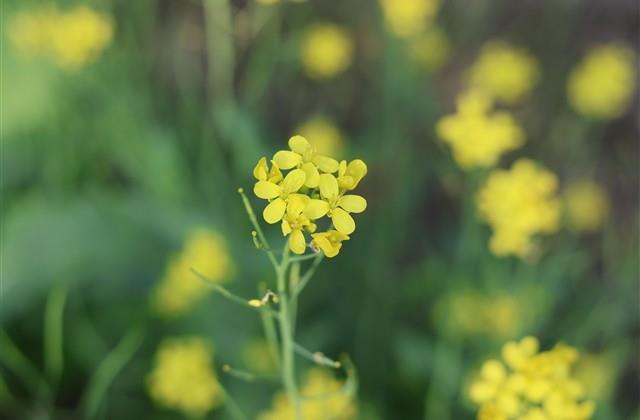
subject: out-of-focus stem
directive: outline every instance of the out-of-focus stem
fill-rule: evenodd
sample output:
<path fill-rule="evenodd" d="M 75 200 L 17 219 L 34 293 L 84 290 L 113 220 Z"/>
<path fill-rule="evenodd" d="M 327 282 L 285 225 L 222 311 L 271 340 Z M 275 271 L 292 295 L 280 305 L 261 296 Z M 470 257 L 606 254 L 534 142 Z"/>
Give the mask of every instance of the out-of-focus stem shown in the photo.
<path fill-rule="evenodd" d="M 57 387 L 63 368 L 63 322 L 64 308 L 67 295 L 67 290 L 66 286 L 57 286 L 50 292 L 46 303 L 44 325 L 45 371 L 48 377 L 53 391 Z"/>
<path fill-rule="evenodd" d="M 207 43 L 209 92 L 214 106 L 225 105 L 233 101 L 233 75 L 234 65 L 233 28 L 231 16 L 231 8 L 229 0 L 203 0 Z"/>
<path fill-rule="evenodd" d="M 39 398 L 50 399 L 51 393 L 44 379 L 39 372 L 26 356 L 24 356 L 5 331 L 0 329 L 0 361 L 18 377 L 32 392 L 34 397 Z"/>

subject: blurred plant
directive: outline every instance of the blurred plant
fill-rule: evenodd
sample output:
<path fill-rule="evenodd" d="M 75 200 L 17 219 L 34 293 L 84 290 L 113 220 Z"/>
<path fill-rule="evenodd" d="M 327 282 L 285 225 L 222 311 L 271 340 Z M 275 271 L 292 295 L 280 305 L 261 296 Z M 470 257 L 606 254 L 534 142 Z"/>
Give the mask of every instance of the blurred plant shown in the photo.
<path fill-rule="evenodd" d="M 388 30 L 399 37 L 405 38 L 409 38 L 420 35 L 427 27 L 431 22 L 439 10 L 440 4 L 440 0 L 380 0 L 382 10 Z"/>
<path fill-rule="evenodd" d="M 585 392 L 588 397 L 598 401 L 607 401 L 613 393 L 617 371 L 617 367 L 611 354 L 604 353 L 600 354 L 596 353 L 591 353 L 580 357 L 577 363 L 575 377 L 585 386 Z"/>
<path fill-rule="evenodd" d="M 252 372 L 262 375 L 269 375 L 278 372 L 278 366 L 277 355 L 274 355 L 271 348 L 266 340 L 254 338 L 245 345 L 242 350 L 242 359 L 245 366 Z"/>
<path fill-rule="evenodd" d="M 567 84 L 567 92 L 569 103 L 575 111 L 584 116 L 604 120 L 617 118 L 623 115 L 629 106 L 634 94 L 637 74 L 636 58 L 633 50 L 623 45 L 613 44 L 606 44 L 592 48 L 570 74 Z"/>
<path fill-rule="evenodd" d="M 505 111 L 492 112 L 492 100 L 488 95 L 480 91 L 472 90 L 459 96 L 457 100 L 457 113 L 445 116 L 440 119 L 436 127 L 437 134 L 452 147 L 455 160 L 461 168 L 467 170 L 482 167 L 495 166 L 502 154 L 520 147 L 524 144 L 524 135 L 523 131 L 511 115 Z"/>
<path fill-rule="evenodd" d="M 224 392 L 216 377 L 211 365 L 212 349 L 204 340 L 198 337 L 188 337 L 186 338 L 168 338 L 163 341 L 156 353 L 154 367 L 147 379 L 148 392 L 155 401 L 162 406 L 179 410 L 192 417 L 202 417 L 208 412 L 221 405 L 224 399 Z"/>
<path fill-rule="evenodd" d="M 195 268 L 212 282 L 216 284 L 223 284 L 229 280 L 233 272 L 233 262 L 227 250 L 227 246 L 223 238 L 219 234 L 203 228 L 192 231 L 188 236 L 183 249 L 178 255 L 171 258 L 162 278 L 153 291 L 151 297 L 151 304 L 154 311 L 164 317 L 173 317 L 183 314 L 193 307 L 198 301 L 211 291 L 211 287 L 192 275 L 191 269 Z"/>
<path fill-rule="evenodd" d="M 451 54 L 451 47 L 449 39 L 443 29 L 435 25 L 431 25 L 422 33 L 408 40 L 408 47 L 410 56 L 421 66 L 430 71 L 436 71 L 446 64 Z"/>
<path fill-rule="evenodd" d="M 338 157 L 341 157 L 344 141 L 343 135 L 339 128 L 328 118 L 321 116 L 316 116 L 307 120 L 297 127 L 295 131 L 308 140 L 314 145 L 318 153 L 326 156 L 330 155 Z"/>
<path fill-rule="evenodd" d="M 598 185 L 589 181 L 581 181 L 568 185 L 564 193 L 564 208 L 566 215 L 568 226 L 572 229 L 576 231 L 590 232 L 598 230 L 601 226 L 609 210 L 609 203 L 606 192 Z"/>
<path fill-rule="evenodd" d="M 491 40 L 484 45 L 478 57 L 469 70 L 469 81 L 472 88 L 481 90 L 496 99 L 512 105 L 528 94 L 538 81 L 540 72 L 537 60 L 526 50 L 512 46 L 503 41 Z"/>
<path fill-rule="evenodd" d="M 75 71 L 93 62 L 106 47 L 111 43 L 113 35 L 113 25 L 109 17 L 86 6 L 77 6 L 66 11 L 60 11 L 54 6 L 45 6 L 31 11 L 21 12 L 10 18 L 8 26 L 8 34 L 15 48 L 25 56 L 50 56 L 58 66 L 66 70 Z"/>
<path fill-rule="evenodd" d="M 305 72 L 311 79 L 328 79 L 333 77 L 344 71 L 351 65 L 353 52 L 353 43 L 348 32 L 343 28 L 336 24 L 325 22 L 320 23 L 316 23 L 306 30 L 301 47 L 301 60 Z"/>
<path fill-rule="evenodd" d="M 470 392 L 471 399 L 480 406 L 478 420 L 486 420 L 516 419 L 523 420 L 585 420 L 592 417 L 596 405 L 591 401 L 584 401 L 584 386 L 572 376 L 572 367 L 579 355 L 573 347 L 558 343 L 552 350 L 540 352 L 538 340 L 533 337 L 526 337 L 518 342 L 507 342 L 502 349 L 502 361 L 492 359 L 485 362 L 482 366 L 479 378 L 471 385 Z"/>
<path fill-rule="evenodd" d="M 477 195 L 477 205 L 480 216 L 493 228 L 493 234 L 490 240 L 490 249 L 495 255 L 502 256 L 513 254 L 522 258 L 530 256 L 534 250 L 533 236 L 537 234 L 547 234 L 555 232 L 559 228 L 561 207 L 560 200 L 555 196 L 558 182 L 555 174 L 543 168 L 533 161 L 528 159 L 519 159 L 512 166 L 510 170 L 496 169 L 490 173 L 484 185 Z"/>
<path fill-rule="evenodd" d="M 256 2 L 260 4 L 269 6 L 270 5 L 274 5 L 279 4 L 283 2 L 296 3 L 304 3 L 308 0 L 256 0 Z"/>

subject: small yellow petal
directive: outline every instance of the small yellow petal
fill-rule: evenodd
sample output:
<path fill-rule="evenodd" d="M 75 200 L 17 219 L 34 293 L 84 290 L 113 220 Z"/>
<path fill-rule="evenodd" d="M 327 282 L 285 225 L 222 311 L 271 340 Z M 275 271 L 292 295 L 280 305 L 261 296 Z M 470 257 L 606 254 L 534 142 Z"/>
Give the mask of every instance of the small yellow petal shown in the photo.
<path fill-rule="evenodd" d="M 316 166 L 312 162 L 307 162 L 302 165 L 301 169 L 305 172 L 306 178 L 304 185 L 310 188 L 314 188 L 318 187 L 320 175 Z"/>
<path fill-rule="evenodd" d="M 290 234 L 288 243 L 290 250 L 296 254 L 302 254 L 305 252 L 306 244 L 305 240 L 304 235 L 301 230 L 297 229 Z"/>
<path fill-rule="evenodd" d="M 253 174 L 255 178 L 259 181 L 263 181 L 267 180 L 267 175 L 268 167 L 266 157 L 262 157 L 258 162 L 255 167 L 253 171 Z"/>
<path fill-rule="evenodd" d="M 297 192 L 304 184 L 306 179 L 305 171 L 299 169 L 295 169 L 287 174 L 282 183 L 282 188 L 285 193 L 288 194 Z"/>
<path fill-rule="evenodd" d="M 318 167 L 322 172 L 331 173 L 338 171 L 339 167 L 339 162 L 334 159 L 327 157 L 319 155 L 315 155 L 312 160 Z"/>
<path fill-rule="evenodd" d="M 283 234 L 283 236 L 285 236 L 289 235 L 292 231 L 291 226 L 287 220 L 282 220 L 281 226 L 281 230 Z"/>
<path fill-rule="evenodd" d="M 264 199 L 272 199 L 280 195 L 282 190 L 281 187 L 273 183 L 266 181 L 258 181 L 254 186 L 254 192 L 257 197 Z"/>
<path fill-rule="evenodd" d="M 295 218 L 299 216 L 305 209 L 309 200 L 310 200 L 308 196 L 300 194 L 290 194 L 287 200 L 287 215 L 290 217 Z"/>
<path fill-rule="evenodd" d="M 291 151 L 278 151 L 273 158 L 274 163 L 281 169 L 285 170 L 293 168 L 297 166 L 301 162 L 302 158 L 300 155 Z"/>
<path fill-rule="evenodd" d="M 310 144 L 305 137 L 299 135 L 295 135 L 289 139 L 288 144 L 291 150 L 296 153 L 303 156 L 312 148 Z"/>
<path fill-rule="evenodd" d="M 273 201 L 264 209 L 263 213 L 263 217 L 267 223 L 272 224 L 276 223 L 281 220 L 284 215 L 286 208 L 286 202 L 282 198 L 278 198 Z"/>
<path fill-rule="evenodd" d="M 345 195 L 339 199 L 338 205 L 348 212 L 355 213 L 359 213 L 363 212 L 366 208 L 367 204 L 366 200 L 362 197 L 357 195 Z"/>
<path fill-rule="evenodd" d="M 334 199 L 338 196 L 339 192 L 338 185 L 336 178 L 332 175 L 328 174 L 321 174 L 319 182 L 320 193 L 323 198 L 330 200 Z"/>
<path fill-rule="evenodd" d="M 328 213 L 329 207 L 328 203 L 322 200 L 315 199 L 311 199 L 307 204 L 304 210 L 304 214 L 310 219 L 314 220 L 322 217 Z"/>
<path fill-rule="evenodd" d="M 247 302 L 250 306 L 258 308 L 264 305 L 262 303 L 259 299 L 252 299 Z"/>
<path fill-rule="evenodd" d="M 335 208 L 332 212 L 332 221 L 337 231 L 346 235 L 351 234 L 355 229 L 355 222 L 348 212 L 345 211 L 340 208 Z"/>

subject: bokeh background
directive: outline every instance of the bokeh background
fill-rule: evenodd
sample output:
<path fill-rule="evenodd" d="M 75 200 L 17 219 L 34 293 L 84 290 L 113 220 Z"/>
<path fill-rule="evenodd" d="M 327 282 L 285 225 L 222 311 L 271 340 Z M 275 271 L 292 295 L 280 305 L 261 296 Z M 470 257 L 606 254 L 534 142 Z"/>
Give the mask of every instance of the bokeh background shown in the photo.
<path fill-rule="evenodd" d="M 265 255 L 254 247 L 238 188 L 253 189 L 252 169 L 259 158 L 284 148 L 290 135 L 301 133 L 325 152 L 340 159 L 364 159 L 369 172 L 357 191 L 368 199 L 368 210 L 357 217 L 358 229 L 336 258 L 324 261 L 300 301 L 296 340 L 335 358 L 348 353 L 358 372 L 357 409 L 349 419 L 472 419 L 478 413 L 468 389 L 484 360 L 499 355 L 504 342 L 533 335 L 545 350 L 562 341 L 581 353 L 573 371 L 596 406 L 595 419 L 640 419 L 638 208 L 638 141 L 637 78 L 638 4 L 633 0 L 315 1 L 190 0 L 2 2 L 1 228 L 0 251 L 0 417 L 8 419 L 131 418 L 177 419 L 190 417 L 153 392 L 151 373 L 158 364 L 157 349 L 176 337 L 194 337 L 208 344 L 212 372 L 249 418 L 259 418 L 280 388 L 275 381 L 245 381 L 240 371 L 270 372 L 274 366 L 263 340 L 260 317 L 212 292 L 187 269 L 195 266 L 239 295 L 254 298 L 265 285 L 273 288 L 274 277 Z M 493 229 L 478 209 L 478 194 L 494 168 L 508 169 L 520 158 L 531 159 L 556 177 L 551 193 L 561 214 L 552 228 L 536 230 L 526 253 L 502 255 L 489 245 Z M 455 154 L 478 151 L 492 137 L 482 119 L 495 110 L 519 127 L 519 139 L 488 163 L 464 166 Z M 440 124 L 469 89 L 484 86 L 494 94 L 490 106 L 453 134 L 464 144 L 452 147 Z M 203 415 L 212 419 L 235 418 L 219 400 Z M 531 178 L 497 197 L 536 188 Z M 277 225 L 264 227 L 272 242 L 282 241 Z M 590 53 L 600 47 L 610 51 L 585 64 Z M 519 220 L 524 216 L 501 211 L 502 220 Z M 312 363 L 299 358 L 300 379 Z M 194 371 L 207 371 L 206 362 L 192 362 Z M 318 419 L 335 417 L 319 408 Z M 264 204 L 250 196 L 259 212 Z"/>

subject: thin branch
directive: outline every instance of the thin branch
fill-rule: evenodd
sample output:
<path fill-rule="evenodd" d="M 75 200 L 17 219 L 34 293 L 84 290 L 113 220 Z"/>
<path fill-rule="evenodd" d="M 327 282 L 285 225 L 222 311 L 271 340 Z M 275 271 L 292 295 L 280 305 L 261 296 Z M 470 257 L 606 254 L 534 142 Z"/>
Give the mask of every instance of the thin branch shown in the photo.
<path fill-rule="evenodd" d="M 292 293 L 292 297 L 297 299 L 297 296 L 303 291 L 307 284 L 313 276 L 317 268 L 323 259 L 325 254 L 319 253 L 314 257 L 316 257 L 311 266 L 305 273 L 300 280 L 297 286 Z"/>
<path fill-rule="evenodd" d="M 312 352 L 306 349 L 297 343 L 294 342 L 294 350 L 301 356 L 319 365 L 334 368 L 341 368 L 341 362 L 333 360 L 327 357 L 321 352 Z"/>
<path fill-rule="evenodd" d="M 279 269 L 279 265 L 259 224 L 254 211 L 243 189 L 239 187 L 238 192 L 242 199 L 245 209 L 258 237 L 261 242 L 263 246 L 263 250 L 267 253 L 268 258 L 276 271 Z"/>

